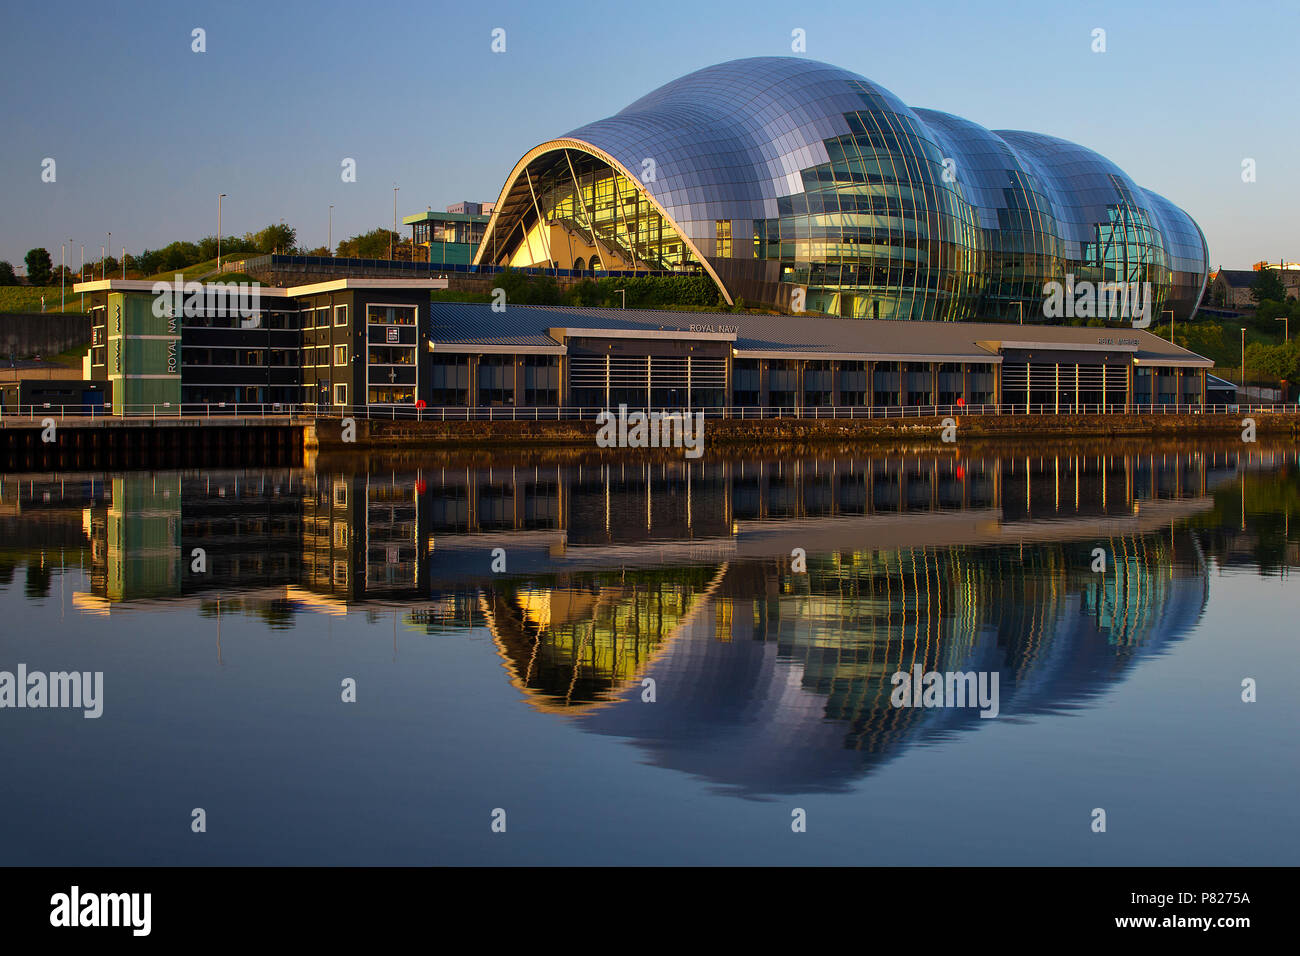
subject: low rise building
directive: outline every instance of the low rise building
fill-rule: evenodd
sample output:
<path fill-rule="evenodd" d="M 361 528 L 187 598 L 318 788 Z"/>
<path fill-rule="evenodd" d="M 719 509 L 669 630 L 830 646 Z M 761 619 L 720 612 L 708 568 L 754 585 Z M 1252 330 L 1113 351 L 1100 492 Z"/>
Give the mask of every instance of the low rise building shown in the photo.
<path fill-rule="evenodd" d="M 288 288 L 259 289 L 253 303 L 231 313 L 206 286 L 195 285 L 182 304 L 160 298 L 152 283 L 111 280 L 77 285 L 92 298 L 94 337 L 90 355 L 91 378 L 111 383 L 115 414 L 158 414 L 163 410 L 218 414 L 245 405 L 376 410 L 382 414 L 433 414 L 423 410 L 528 409 L 537 417 L 563 409 L 642 408 L 757 414 L 807 414 L 809 409 L 938 406 L 1030 406 L 1046 411 L 1131 404 L 1204 404 L 1212 361 L 1140 329 L 1049 325 L 853 320 L 823 317 L 662 311 L 431 302 L 447 280 L 341 279 Z"/>

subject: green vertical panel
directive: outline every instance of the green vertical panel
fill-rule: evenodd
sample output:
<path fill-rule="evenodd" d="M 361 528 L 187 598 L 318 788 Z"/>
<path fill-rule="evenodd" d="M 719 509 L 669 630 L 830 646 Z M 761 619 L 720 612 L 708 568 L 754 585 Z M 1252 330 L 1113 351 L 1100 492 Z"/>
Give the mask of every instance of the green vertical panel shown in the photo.
<path fill-rule="evenodd" d="M 126 401 L 124 383 L 125 364 L 124 359 L 124 350 L 126 322 L 126 295 L 121 293 L 109 293 L 107 300 L 107 343 L 106 358 L 108 378 L 112 385 L 113 414 L 120 416 L 124 414 L 123 406 Z"/>
<path fill-rule="evenodd" d="M 137 473 L 114 479 L 107 524 L 107 596 L 111 601 L 179 594 L 181 577 L 180 524 L 180 479 L 178 475 L 160 475 Z"/>
<path fill-rule="evenodd" d="M 108 304 L 108 357 L 109 377 L 114 386 L 114 412 L 119 415 L 180 414 L 180 337 L 179 318 L 166 314 L 159 316 L 154 314 L 154 299 L 153 295 L 111 293 Z"/>

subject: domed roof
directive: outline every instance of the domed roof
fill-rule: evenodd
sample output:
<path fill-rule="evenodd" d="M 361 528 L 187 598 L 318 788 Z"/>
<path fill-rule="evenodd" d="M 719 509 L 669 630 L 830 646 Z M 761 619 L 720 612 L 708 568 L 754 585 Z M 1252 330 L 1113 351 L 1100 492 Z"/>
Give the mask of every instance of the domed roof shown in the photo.
<path fill-rule="evenodd" d="M 726 218 L 770 218 L 779 215 L 775 199 L 803 191 L 800 170 L 829 161 L 824 140 L 852 133 L 844 114 L 866 108 L 891 110 L 920 123 L 914 112 L 889 91 L 856 74 L 829 64 L 793 57 L 761 57 L 736 60 L 710 66 L 674 80 L 639 99 L 611 117 L 579 127 L 561 138 L 586 142 L 612 155 L 637 177 L 648 192 L 670 209 L 691 204 L 726 204 Z M 646 159 L 654 160 L 654 179 L 641 176 Z M 684 219 L 709 218 L 687 214 Z"/>
<path fill-rule="evenodd" d="M 567 176 L 568 151 L 585 152 L 636 184 L 730 300 L 736 294 L 790 309 L 794 287 L 806 289 L 809 309 L 847 316 L 936 319 L 1006 318 L 1042 307 L 1044 283 L 1073 275 L 1094 281 L 1152 284 L 1148 305 L 1189 316 L 1199 303 L 1208 273 L 1208 251 L 1200 229 L 1182 209 L 1135 184 L 1116 164 L 1088 148 L 1040 133 L 991 130 L 948 113 L 908 107 L 894 93 L 851 71 L 803 57 L 758 57 L 719 63 L 671 81 L 617 112 L 534 148 L 515 166 L 497 204 L 510 252 L 510 232 L 539 210 L 526 169 L 557 162 Z M 477 260 L 491 247 L 493 262 L 502 259 L 496 216 Z"/>

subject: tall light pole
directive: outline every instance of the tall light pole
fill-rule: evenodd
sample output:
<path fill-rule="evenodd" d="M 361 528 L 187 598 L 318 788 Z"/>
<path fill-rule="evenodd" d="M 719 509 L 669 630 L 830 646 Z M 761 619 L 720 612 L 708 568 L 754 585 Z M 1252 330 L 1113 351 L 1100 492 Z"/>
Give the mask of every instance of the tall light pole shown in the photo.
<path fill-rule="evenodd" d="M 1023 301 L 1017 301 L 1016 304 L 1018 308 L 1019 314 L 1019 324 L 1023 326 Z"/>
<path fill-rule="evenodd" d="M 228 195 L 223 193 L 218 195 L 218 218 L 217 241 L 217 271 L 219 272 L 221 268 L 221 244 L 222 222 L 222 200 Z"/>
<path fill-rule="evenodd" d="M 1241 389 L 1244 395 L 1245 389 L 1245 327 L 1241 327 L 1241 369 L 1240 373 Z"/>
<path fill-rule="evenodd" d="M 618 289 L 612 291 L 622 294 L 622 303 L 621 308 L 625 309 L 626 305 L 626 296 L 625 289 Z"/>
<path fill-rule="evenodd" d="M 1276 317 L 1275 321 L 1282 321 L 1284 324 L 1284 345 L 1289 341 L 1289 317 L 1286 316 Z"/>
<path fill-rule="evenodd" d="M 125 282 L 126 279 L 126 259 L 125 248 L 122 246 L 121 251 L 122 277 Z"/>
<path fill-rule="evenodd" d="M 81 262 L 79 275 L 80 281 L 85 282 L 85 276 L 84 241 L 81 244 Z M 84 291 L 81 295 L 81 308 L 84 313 Z"/>
<path fill-rule="evenodd" d="M 334 249 L 332 241 L 332 215 L 334 207 L 334 204 L 329 204 L 329 218 L 328 241 L 329 254 L 332 258 L 334 255 Z"/>
<path fill-rule="evenodd" d="M 102 246 L 101 249 L 101 280 L 106 278 L 106 274 L 105 270 L 106 264 L 106 248 Z M 92 275 L 93 273 L 93 265 L 92 267 Z"/>
<path fill-rule="evenodd" d="M 61 270 L 60 274 L 61 282 L 61 303 L 60 312 L 65 311 L 65 295 L 64 291 L 66 270 L 66 260 L 65 247 L 61 243 Z"/>
<path fill-rule="evenodd" d="M 395 259 L 395 253 L 394 244 L 396 240 L 397 226 L 397 193 L 400 187 L 395 184 L 393 188 L 394 196 L 394 205 L 393 232 L 390 238 L 390 260 Z"/>

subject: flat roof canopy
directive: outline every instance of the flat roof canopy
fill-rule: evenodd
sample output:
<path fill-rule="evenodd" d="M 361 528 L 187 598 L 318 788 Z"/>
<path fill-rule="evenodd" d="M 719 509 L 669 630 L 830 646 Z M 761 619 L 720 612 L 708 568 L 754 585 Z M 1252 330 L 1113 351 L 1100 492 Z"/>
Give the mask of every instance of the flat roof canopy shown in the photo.
<path fill-rule="evenodd" d="M 500 313 L 485 304 L 434 302 L 431 307 L 431 336 L 435 342 L 464 346 L 557 343 L 566 337 L 645 338 L 730 341 L 735 357 L 747 359 L 934 362 L 1000 364 L 1005 350 L 1109 353 L 1140 364 L 1212 368 L 1213 361 L 1139 329 L 978 323 L 886 321 L 806 316 L 668 312 L 651 310 L 509 305 Z"/>

